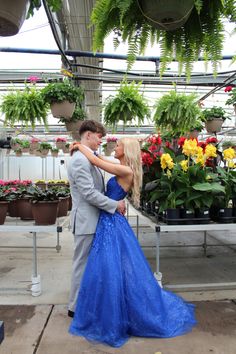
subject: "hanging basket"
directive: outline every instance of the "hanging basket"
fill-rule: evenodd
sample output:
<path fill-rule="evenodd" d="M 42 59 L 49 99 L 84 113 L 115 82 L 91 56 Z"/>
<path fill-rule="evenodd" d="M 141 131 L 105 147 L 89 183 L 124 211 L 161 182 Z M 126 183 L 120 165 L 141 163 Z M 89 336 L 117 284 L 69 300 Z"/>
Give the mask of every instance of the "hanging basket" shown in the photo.
<path fill-rule="evenodd" d="M 0 0 L 0 36 L 11 36 L 16 35 L 19 31 L 26 17 L 28 11 L 29 5 L 29 0 L 9 0 L 11 1 L 4 0 Z"/>
<path fill-rule="evenodd" d="M 51 107 L 51 112 L 54 118 L 71 118 L 75 109 L 76 103 L 72 103 L 68 101 L 62 101 L 64 102 L 56 103 L 52 103 L 50 107 Z"/>
<path fill-rule="evenodd" d="M 151 25 L 156 28 L 168 31 L 172 31 L 183 26 L 188 19 L 194 6 L 194 0 L 154 0 L 156 1 L 150 0 L 138 0 L 140 9 L 144 16 Z"/>
<path fill-rule="evenodd" d="M 80 136 L 79 135 L 79 129 L 83 121 L 77 120 L 79 121 L 73 122 L 65 122 L 65 125 L 67 130 L 74 140 L 79 140 Z"/>
<path fill-rule="evenodd" d="M 224 121 L 223 120 L 222 118 L 212 118 L 214 119 L 205 122 L 205 127 L 208 133 L 215 133 L 220 132 Z"/>

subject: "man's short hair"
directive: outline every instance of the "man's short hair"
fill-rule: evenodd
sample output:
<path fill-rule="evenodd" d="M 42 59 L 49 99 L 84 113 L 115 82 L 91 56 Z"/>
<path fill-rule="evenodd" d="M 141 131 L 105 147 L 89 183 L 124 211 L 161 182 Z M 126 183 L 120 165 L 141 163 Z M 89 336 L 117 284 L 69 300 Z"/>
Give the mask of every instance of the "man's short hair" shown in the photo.
<path fill-rule="evenodd" d="M 88 131 L 95 133 L 99 133 L 104 137 L 106 134 L 106 130 L 104 126 L 99 122 L 95 120 L 84 120 L 79 129 L 79 135 L 82 136 L 83 134 L 84 133 Z"/>

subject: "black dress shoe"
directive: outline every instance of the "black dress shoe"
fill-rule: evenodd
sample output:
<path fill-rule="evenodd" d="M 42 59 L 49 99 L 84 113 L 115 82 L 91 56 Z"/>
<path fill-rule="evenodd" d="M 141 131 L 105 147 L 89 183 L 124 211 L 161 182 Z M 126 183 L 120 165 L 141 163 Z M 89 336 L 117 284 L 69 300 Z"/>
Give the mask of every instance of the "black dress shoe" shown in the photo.
<path fill-rule="evenodd" d="M 74 312 L 70 310 L 68 310 L 68 316 L 72 318 L 74 317 Z"/>

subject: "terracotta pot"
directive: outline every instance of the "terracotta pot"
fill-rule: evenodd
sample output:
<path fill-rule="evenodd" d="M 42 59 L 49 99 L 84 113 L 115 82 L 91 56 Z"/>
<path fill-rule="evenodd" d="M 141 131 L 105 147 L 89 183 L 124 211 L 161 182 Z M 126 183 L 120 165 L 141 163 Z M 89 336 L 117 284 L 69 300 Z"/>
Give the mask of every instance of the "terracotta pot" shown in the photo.
<path fill-rule="evenodd" d="M 51 152 L 51 156 L 54 157 L 58 157 L 58 152 Z"/>
<path fill-rule="evenodd" d="M 11 36 L 16 35 L 19 31 L 26 17 L 28 11 L 29 5 L 29 0 L 12 0 L 8 1 L 4 0 L 0 0 L 0 36 Z"/>
<path fill-rule="evenodd" d="M 50 107 L 51 107 L 51 110 L 53 117 L 58 118 L 71 118 L 73 114 L 75 109 L 76 103 L 72 103 L 68 101 L 62 101 L 64 102 L 56 103 L 52 103 Z"/>
<path fill-rule="evenodd" d="M 18 215 L 21 219 L 22 220 L 33 220 L 34 218 L 32 212 L 32 205 L 29 198 L 24 198 L 26 199 L 18 199 L 17 201 L 17 205 Z"/>
<path fill-rule="evenodd" d="M 32 211 L 36 226 L 37 225 L 51 225 L 55 224 L 57 216 L 58 206 L 59 201 L 40 201 L 36 203 L 32 203 Z"/>
<path fill-rule="evenodd" d="M 22 152 L 17 152 L 15 151 L 16 158 L 17 157 L 21 157 L 22 156 Z"/>
<path fill-rule="evenodd" d="M 194 6 L 194 0 L 178 0 L 180 1 L 172 0 L 139 0 L 140 8 L 144 16 L 151 25 L 156 28 L 168 31 L 172 31 L 183 26 L 188 19 Z"/>
<path fill-rule="evenodd" d="M 38 143 L 40 142 L 32 142 L 34 143 L 30 143 L 30 149 L 33 150 L 37 150 L 38 149 L 40 144 Z"/>
<path fill-rule="evenodd" d="M 17 217 L 19 216 L 18 213 L 17 200 L 12 200 L 14 201 L 10 201 L 8 205 L 8 213 L 10 217 Z"/>
<path fill-rule="evenodd" d="M 5 221 L 8 209 L 8 206 L 9 202 L 5 201 L 0 201 L 0 225 L 3 225 Z"/>
<path fill-rule="evenodd" d="M 61 198 L 59 202 L 58 207 L 57 217 L 60 217 L 67 216 L 69 204 L 69 198 Z"/>
<path fill-rule="evenodd" d="M 220 132 L 224 121 L 223 120 L 222 118 L 213 118 L 212 120 L 208 121 L 205 122 L 205 125 L 207 132 L 211 133 L 215 133 Z"/>

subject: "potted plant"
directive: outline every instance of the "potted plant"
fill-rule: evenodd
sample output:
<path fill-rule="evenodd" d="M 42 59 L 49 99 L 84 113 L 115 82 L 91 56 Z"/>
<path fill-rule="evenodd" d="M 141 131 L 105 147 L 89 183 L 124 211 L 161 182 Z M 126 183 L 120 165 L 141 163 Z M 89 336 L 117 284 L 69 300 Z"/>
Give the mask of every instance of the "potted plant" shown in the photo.
<path fill-rule="evenodd" d="M 48 109 L 48 105 L 44 100 L 40 90 L 37 90 L 34 84 L 28 85 L 27 83 L 23 91 L 17 90 L 12 90 L 8 93 L 3 96 L 3 99 L 0 107 L 3 114 L 5 114 L 4 124 L 12 126 L 18 122 L 26 127 L 31 126 L 34 131 L 36 122 L 43 124 L 47 129 L 48 125 L 47 119 Z"/>
<path fill-rule="evenodd" d="M 71 118 L 60 118 L 60 121 L 64 123 L 68 132 L 69 132 L 74 140 L 79 140 L 79 134 L 78 132 L 80 127 L 82 123 L 86 118 L 86 113 L 84 109 L 79 105 L 81 104 L 76 104 L 76 105 L 75 109 Z"/>
<path fill-rule="evenodd" d="M 62 81 L 51 82 L 42 89 L 42 94 L 45 101 L 50 104 L 52 115 L 57 118 L 71 118 L 75 109 L 76 104 L 77 100 L 82 99 L 83 95 L 83 91 L 80 87 L 75 85 L 72 81 L 66 78 Z"/>
<path fill-rule="evenodd" d="M 174 90 L 164 95 L 156 101 L 154 117 L 155 125 L 160 129 L 168 130 L 169 134 L 176 135 L 181 135 L 191 130 L 198 123 L 201 116 L 201 110 L 198 104 L 197 97 L 195 94 L 191 94 L 187 95 L 183 93 L 178 93 Z"/>
<path fill-rule="evenodd" d="M 208 108 L 203 110 L 202 113 L 202 119 L 205 123 L 205 127 L 208 133 L 216 133 L 220 131 L 222 131 L 221 130 L 223 123 L 227 117 L 226 112 L 222 107 L 213 106 L 212 108 Z"/>
<path fill-rule="evenodd" d="M 30 147 L 30 143 L 29 140 L 22 140 L 21 145 L 22 152 L 25 153 L 29 152 Z"/>
<path fill-rule="evenodd" d="M 197 120 L 196 121 L 192 127 L 190 127 L 190 130 L 188 134 L 187 132 L 187 136 L 188 138 L 197 139 L 199 135 L 199 134 L 203 129 L 204 127 L 202 121 L 199 119 Z"/>
<path fill-rule="evenodd" d="M 33 137 L 30 142 L 30 150 L 34 150 L 33 151 L 38 149 L 39 147 L 40 139 Z"/>
<path fill-rule="evenodd" d="M 43 189 L 44 191 L 47 187 L 47 185 L 45 181 L 46 180 L 41 179 L 39 180 L 37 180 L 34 182 L 37 187 Z"/>
<path fill-rule="evenodd" d="M 18 138 L 12 138 L 10 144 L 12 149 L 15 150 L 21 147 L 21 144 L 22 140 Z"/>
<path fill-rule="evenodd" d="M 63 137 L 58 137 L 55 139 L 56 145 L 56 146 L 59 150 L 61 149 L 62 151 L 65 146 L 67 141 L 67 139 Z"/>
<path fill-rule="evenodd" d="M 41 154 L 41 157 L 43 157 L 47 156 L 52 147 L 50 143 L 42 141 L 39 145 L 39 150 Z"/>
<path fill-rule="evenodd" d="M 116 145 L 117 139 L 117 137 L 113 136 L 109 136 L 106 138 L 106 142 L 107 143 L 103 144 L 103 150 L 106 156 L 110 156 L 112 152 L 113 152 Z"/>
<path fill-rule="evenodd" d="M 65 153 L 69 153 L 70 152 L 69 147 L 70 147 L 70 143 L 66 143 L 62 150 L 64 154 Z"/>
<path fill-rule="evenodd" d="M 5 221 L 8 208 L 9 202 L 14 200 L 16 198 L 15 195 L 13 188 L 9 188 L 9 187 L 4 185 L 0 185 L 0 225 L 4 224 Z"/>
<path fill-rule="evenodd" d="M 120 86 L 116 95 L 114 96 L 110 96 L 106 99 L 104 113 L 104 123 L 111 126 L 112 126 L 114 130 L 116 126 L 121 120 L 125 126 L 132 121 L 136 119 L 138 120 L 138 125 L 142 124 L 145 118 L 150 118 L 150 110 L 148 106 L 148 103 L 144 96 L 140 93 L 140 89 L 141 83 L 136 84 L 134 81 L 130 83 L 123 81 Z"/>
<path fill-rule="evenodd" d="M 23 153 L 22 150 L 22 148 L 18 148 L 13 151 L 15 151 L 15 155 L 18 157 L 21 157 Z"/>
<path fill-rule="evenodd" d="M 11 36 L 16 35 L 19 31 L 25 19 L 28 18 L 34 14 L 34 10 L 38 10 L 42 4 L 41 0 L 12 0 L 10 1 L 0 0 L 0 36 Z M 61 0 L 45 0 L 51 11 L 57 11 L 61 8 L 62 2 Z"/>
<path fill-rule="evenodd" d="M 211 60 L 215 73 L 220 62 L 224 39 L 223 31 L 224 27 L 223 22 L 225 18 L 232 22 L 235 21 L 235 2 L 231 0 L 226 0 L 223 4 L 221 0 L 209 1 L 200 1 L 188 2 L 188 7 L 180 17 L 187 20 L 183 25 L 180 21 L 176 20 L 176 15 L 179 11 L 180 7 L 180 1 L 173 1 L 172 4 L 175 8 L 170 11 L 170 6 L 169 1 L 160 1 L 156 2 L 145 0 L 131 0 L 121 1 L 97 0 L 93 9 L 91 17 L 91 21 L 95 28 L 93 42 L 93 51 L 102 50 L 104 46 L 104 40 L 110 33 L 114 32 L 114 44 L 116 48 L 121 41 L 128 41 L 128 70 L 129 70 L 138 54 L 143 54 L 150 38 L 154 44 L 156 41 L 160 46 L 160 74 L 163 74 L 169 63 L 175 58 L 179 64 L 179 71 L 185 70 L 186 74 L 189 78 L 193 67 L 193 63 L 198 60 L 199 53 L 203 52 L 205 60 Z M 176 29 L 170 28 L 175 23 L 182 26 Z M 158 16 L 167 9 L 166 16 Z M 150 3 L 150 9 L 148 9 L 144 3 Z"/>
<path fill-rule="evenodd" d="M 52 188 L 56 193 L 59 198 L 59 202 L 58 206 L 57 217 L 60 217 L 67 216 L 69 205 L 70 190 L 68 187 L 64 187 L 60 186 L 61 187 L 52 187 Z"/>
<path fill-rule="evenodd" d="M 42 190 L 42 189 L 35 186 L 31 188 L 30 193 L 31 195 L 32 211 L 36 226 L 37 225 L 50 225 L 55 224 L 57 216 L 59 197 L 57 194 L 57 192 L 51 189 L 47 190 Z"/>
<path fill-rule="evenodd" d="M 225 104 L 228 105 L 233 105 L 235 114 L 236 114 L 236 88 L 231 86 L 228 86 L 225 88 L 225 92 L 228 92 L 230 97 L 227 100 Z"/>
<path fill-rule="evenodd" d="M 59 149 L 55 147 L 52 147 L 51 150 L 51 156 L 56 157 L 58 157 Z"/>

